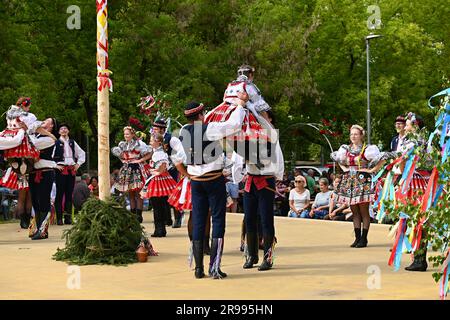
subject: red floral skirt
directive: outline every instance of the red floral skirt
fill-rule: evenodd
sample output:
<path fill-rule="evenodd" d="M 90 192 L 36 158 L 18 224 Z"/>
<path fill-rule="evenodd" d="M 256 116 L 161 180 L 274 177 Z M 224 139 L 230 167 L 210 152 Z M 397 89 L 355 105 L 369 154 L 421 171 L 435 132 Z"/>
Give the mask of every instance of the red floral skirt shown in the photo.
<path fill-rule="evenodd" d="M 5 159 L 16 158 L 30 158 L 38 160 L 41 153 L 30 143 L 28 136 L 25 136 L 20 145 L 16 147 L 9 149 L 5 150 L 3 155 Z M 14 130 L 6 129 L 0 133 L 0 137 L 13 137 L 18 134 L 19 130 Z"/>
<path fill-rule="evenodd" d="M 176 186 L 174 191 L 168 199 L 168 203 L 173 207 L 179 211 L 185 210 L 190 211 L 192 210 L 191 191 L 191 180 L 185 177 L 179 181 Z"/>
<path fill-rule="evenodd" d="M 173 191 L 176 187 L 176 182 L 170 175 L 167 171 L 152 178 L 148 184 L 144 188 L 140 194 L 142 198 L 161 197 L 167 196 L 171 195 Z"/>
<path fill-rule="evenodd" d="M 241 131 L 235 135 L 228 138 L 237 141 L 241 141 L 256 140 L 261 139 L 267 140 L 268 138 L 267 134 L 257 120 L 255 116 L 251 112 L 246 109 L 246 113 L 242 127 Z M 210 111 L 205 119 L 205 123 L 216 122 L 226 122 L 237 107 L 226 102 L 223 102 L 215 108 L 211 112 Z"/>
<path fill-rule="evenodd" d="M 24 174 L 19 177 L 16 172 L 13 171 L 11 167 L 5 172 L 5 174 L 0 180 L 0 186 L 2 186 L 10 189 L 17 190 L 29 189 L 29 186 L 27 178 Z"/>

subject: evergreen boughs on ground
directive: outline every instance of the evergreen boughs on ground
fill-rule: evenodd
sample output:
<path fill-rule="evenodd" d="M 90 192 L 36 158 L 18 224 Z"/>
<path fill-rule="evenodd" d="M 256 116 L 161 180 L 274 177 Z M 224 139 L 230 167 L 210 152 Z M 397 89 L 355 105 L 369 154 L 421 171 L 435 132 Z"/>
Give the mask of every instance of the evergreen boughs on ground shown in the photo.
<path fill-rule="evenodd" d="M 77 216 L 74 224 L 71 229 L 63 231 L 63 237 L 66 241 L 66 245 L 64 249 L 58 249 L 53 258 L 59 261 L 65 261 L 71 264 L 83 265 L 92 264 L 103 264 L 122 265 L 137 262 L 135 251 L 144 235 L 143 229 L 134 215 L 115 202 L 105 202 L 92 198 L 87 201 Z"/>

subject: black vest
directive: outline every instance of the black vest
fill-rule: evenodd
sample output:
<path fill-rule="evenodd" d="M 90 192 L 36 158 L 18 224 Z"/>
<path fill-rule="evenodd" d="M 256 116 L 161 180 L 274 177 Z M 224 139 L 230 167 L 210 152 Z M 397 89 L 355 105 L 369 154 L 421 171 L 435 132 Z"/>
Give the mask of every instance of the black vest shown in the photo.
<path fill-rule="evenodd" d="M 213 162 L 223 155 L 223 150 L 221 145 L 219 141 L 208 141 L 204 138 L 205 134 L 208 124 L 195 124 L 188 124 L 181 129 L 179 138 L 182 143 L 187 159 L 187 165 L 198 165 L 207 164 Z"/>
<path fill-rule="evenodd" d="M 75 153 L 75 143 L 73 139 L 69 139 L 69 145 L 72 151 L 73 155 L 74 162 L 77 163 L 77 159 L 78 160 Z"/>
<path fill-rule="evenodd" d="M 64 152 L 63 145 L 61 141 L 57 140 L 55 143 L 55 145 L 45 149 L 41 150 L 40 151 L 40 159 L 41 159 L 58 162 L 64 160 Z"/>

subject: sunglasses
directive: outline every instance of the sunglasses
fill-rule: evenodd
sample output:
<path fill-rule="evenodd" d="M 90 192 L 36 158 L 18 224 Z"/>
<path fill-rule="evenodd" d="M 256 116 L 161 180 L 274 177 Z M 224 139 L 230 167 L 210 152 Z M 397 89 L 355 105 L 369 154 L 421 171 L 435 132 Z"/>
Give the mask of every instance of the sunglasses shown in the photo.
<path fill-rule="evenodd" d="M 295 181 L 295 183 L 304 183 L 304 181 Z"/>

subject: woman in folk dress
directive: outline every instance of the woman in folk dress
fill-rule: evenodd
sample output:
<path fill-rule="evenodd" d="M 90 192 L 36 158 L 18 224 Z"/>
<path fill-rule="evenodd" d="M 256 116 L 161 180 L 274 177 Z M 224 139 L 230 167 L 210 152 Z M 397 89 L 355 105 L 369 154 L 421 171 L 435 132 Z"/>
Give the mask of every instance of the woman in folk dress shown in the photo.
<path fill-rule="evenodd" d="M 349 205 L 352 211 L 355 236 L 355 240 L 350 246 L 359 248 L 367 246 L 367 237 L 370 225 L 370 218 L 369 207 L 375 196 L 375 193 L 372 187 L 372 174 L 380 169 L 384 162 L 383 155 L 376 145 L 366 145 L 364 142 L 365 131 L 360 125 L 353 125 L 350 130 L 350 144 L 341 146 L 338 151 L 332 153 L 331 157 L 334 161 L 338 162 L 344 173 L 335 193 L 337 202 L 341 204 L 345 204 Z M 363 227 L 361 233 L 361 221 Z"/>
<path fill-rule="evenodd" d="M 123 164 L 119 172 L 117 181 L 113 185 L 114 188 L 121 192 L 128 192 L 130 201 L 130 211 L 136 215 L 141 224 L 143 220 L 142 214 L 143 206 L 143 200 L 140 196 L 140 192 L 143 187 L 148 174 L 144 166 L 145 161 L 151 157 L 150 151 L 147 145 L 142 141 L 136 137 L 135 131 L 132 127 L 128 126 L 123 129 L 125 141 L 121 141 L 117 147 L 112 148 L 112 153 L 120 159 Z"/>
<path fill-rule="evenodd" d="M 166 235 L 165 220 L 170 209 L 168 201 L 168 196 L 172 194 L 176 186 L 176 182 L 169 173 L 167 169 L 169 164 L 169 159 L 167 154 L 163 148 L 163 135 L 159 134 L 151 134 L 150 144 L 153 149 L 153 152 L 150 165 L 152 169 L 150 171 L 150 176 L 147 181 L 145 186 L 141 193 L 142 198 L 149 198 L 153 208 L 155 230 L 151 237 L 165 237 Z"/>

